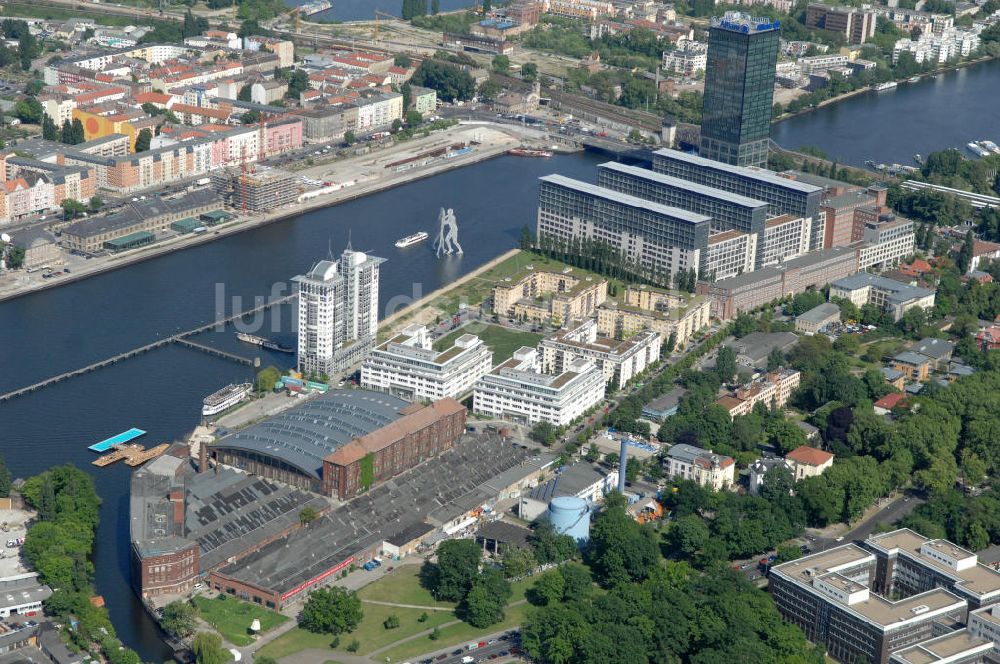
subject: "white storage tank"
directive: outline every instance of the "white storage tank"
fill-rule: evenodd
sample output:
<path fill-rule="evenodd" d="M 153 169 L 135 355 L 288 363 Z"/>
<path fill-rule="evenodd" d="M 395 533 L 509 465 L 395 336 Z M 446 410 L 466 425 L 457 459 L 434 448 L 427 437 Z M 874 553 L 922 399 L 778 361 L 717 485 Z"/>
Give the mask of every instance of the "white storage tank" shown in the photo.
<path fill-rule="evenodd" d="M 583 499 L 573 496 L 561 496 L 551 500 L 548 507 L 548 515 L 556 533 L 570 535 L 579 543 L 584 543 L 589 539 L 590 519 L 590 504 Z"/>

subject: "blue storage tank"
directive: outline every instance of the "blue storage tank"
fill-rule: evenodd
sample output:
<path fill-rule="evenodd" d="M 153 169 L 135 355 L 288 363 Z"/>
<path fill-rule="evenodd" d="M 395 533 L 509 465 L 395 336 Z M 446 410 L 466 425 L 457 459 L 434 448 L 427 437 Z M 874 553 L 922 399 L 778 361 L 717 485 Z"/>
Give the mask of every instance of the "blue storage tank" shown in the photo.
<path fill-rule="evenodd" d="M 548 515 L 554 529 L 557 533 L 570 535 L 579 543 L 583 543 L 589 540 L 590 518 L 590 506 L 588 502 L 575 496 L 561 496 L 551 500 L 548 507 Z"/>

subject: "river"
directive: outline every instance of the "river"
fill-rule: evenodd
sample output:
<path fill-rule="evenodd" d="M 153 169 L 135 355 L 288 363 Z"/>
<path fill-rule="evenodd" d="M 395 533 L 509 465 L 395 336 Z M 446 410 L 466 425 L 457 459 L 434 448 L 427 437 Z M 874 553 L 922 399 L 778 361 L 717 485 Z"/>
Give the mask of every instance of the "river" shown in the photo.
<path fill-rule="evenodd" d="M 0 304 L 0 394 L 217 318 L 217 312 L 233 312 L 232 296 L 243 297 L 242 310 L 324 257 L 329 247 L 338 254 L 350 237 L 353 247 L 388 259 L 381 269 L 381 306 L 428 294 L 516 245 L 523 224 L 534 224 L 537 202 L 537 177 L 556 172 L 592 181 L 598 160 L 583 154 L 545 160 L 501 157 L 336 206 Z M 0 405 L 3 456 L 15 477 L 26 477 L 57 463 L 72 463 L 92 472 L 103 501 L 95 558 L 97 591 L 105 597 L 118 634 L 147 661 L 161 662 L 169 656 L 153 623 L 142 610 L 129 584 L 128 468 L 123 465 L 94 469 L 88 445 L 136 425 L 149 433 L 139 441 L 147 445 L 180 438 L 199 423 L 201 398 L 229 382 L 251 377 L 249 368 L 173 345 Z M 433 232 L 440 206 L 455 208 L 464 256 L 435 259 L 429 242 L 402 251 L 392 246 L 397 239 L 421 229 Z M 249 357 L 262 352 L 235 339 L 231 329 L 203 334 L 196 339 Z M 291 343 L 289 305 L 273 320 L 269 318 L 265 333 Z M 263 352 L 262 362 L 286 367 L 291 356 Z M 225 292 L 224 306 L 217 301 L 218 292 Z"/>
<path fill-rule="evenodd" d="M 380 0 L 374 3 L 369 0 L 331 0 L 333 6 L 328 10 L 315 14 L 312 18 L 319 20 L 347 22 L 348 21 L 369 21 L 374 19 L 374 10 L 399 16 L 402 8 L 402 0 Z M 452 11 L 471 6 L 470 0 L 440 0 L 440 11 L 445 12 Z M 285 4 L 291 7 L 304 4 L 304 1 L 294 0 L 285 0 Z M 427 0 L 429 10 L 431 0 Z"/>
<path fill-rule="evenodd" d="M 771 137 L 784 148 L 795 149 L 805 145 L 818 147 L 840 163 L 862 166 L 867 158 L 879 163 L 914 165 L 913 156 L 917 153 L 926 156 L 929 152 L 955 147 L 972 158 L 965 146 L 969 141 L 988 139 L 1000 143 L 1000 61 L 995 60 L 922 79 L 916 83 L 902 83 L 893 91 L 867 92 L 779 122 L 772 127 Z"/>

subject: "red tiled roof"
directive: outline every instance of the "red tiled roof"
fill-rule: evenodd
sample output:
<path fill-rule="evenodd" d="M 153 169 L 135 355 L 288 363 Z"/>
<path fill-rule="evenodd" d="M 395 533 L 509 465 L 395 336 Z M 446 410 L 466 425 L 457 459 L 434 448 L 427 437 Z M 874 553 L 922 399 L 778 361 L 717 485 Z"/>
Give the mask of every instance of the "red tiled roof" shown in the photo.
<path fill-rule="evenodd" d="M 1000 343 L 1000 327 L 994 325 L 981 331 L 977 335 L 977 340 L 992 343 Z"/>
<path fill-rule="evenodd" d="M 901 393 L 891 393 L 874 402 L 875 407 L 887 410 L 891 410 L 897 406 L 905 397 L 905 395 Z"/>
<path fill-rule="evenodd" d="M 814 466 L 820 466 L 832 460 L 834 455 L 828 452 L 806 445 L 802 445 L 786 454 L 786 459 L 789 459 L 797 463 Z"/>
<path fill-rule="evenodd" d="M 973 256 L 981 256 L 1000 252 L 1000 244 L 984 241 L 976 240 L 973 245 Z"/>
<path fill-rule="evenodd" d="M 172 96 L 162 93 L 152 92 L 138 93 L 134 97 L 135 101 L 140 104 L 146 103 L 161 104 L 165 104 L 171 100 Z"/>

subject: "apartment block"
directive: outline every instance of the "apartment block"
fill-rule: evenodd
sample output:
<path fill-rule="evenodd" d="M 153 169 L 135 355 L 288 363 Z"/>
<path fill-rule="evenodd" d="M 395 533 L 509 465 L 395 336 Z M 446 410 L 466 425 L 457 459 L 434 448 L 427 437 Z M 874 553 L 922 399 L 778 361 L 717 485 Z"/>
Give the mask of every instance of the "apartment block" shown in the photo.
<path fill-rule="evenodd" d="M 384 130 L 390 128 L 394 120 L 401 120 L 403 116 L 403 99 L 400 93 L 382 93 L 371 97 L 359 98 L 356 102 L 358 109 L 358 118 L 357 131 L 363 133 Z"/>
<path fill-rule="evenodd" d="M 801 378 L 800 372 L 790 369 L 784 369 L 779 371 L 769 372 L 764 376 L 742 386 L 730 395 L 721 397 L 714 402 L 726 409 L 730 416 L 746 415 L 753 411 L 754 406 L 759 403 L 770 409 L 784 406 L 793 391 L 799 386 Z"/>
<path fill-rule="evenodd" d="M 667 477 L 691 480 L 702 486 L 710 488 L 717 491 L 734 485 L 735 462 L 733 458 L 686 444 L 675 444 L 666 453 L 664 457 L 664 469 Z"/>
<path fill-rule="evenodd" d="M 531 265 L 522 271 L 495 285 L 493 291 L 493 311 L 499 315 L 511 317 L 537 323 L 548 323 L 554 320 L 561 324 L 583 319 L 593 314 L 599 306 L 607 300 L 607 281 L 589 276 L 578 277 L 569 272 L 554 272 L 543 270 L 535 270 Z"/>
<path fill-rule="evenodd" d="M 810 4 L 807 9 L 806 16 L 806 26 L 812 28 L 818 28 L 843 35 L 850 44 L 861 44 L 874 37 L 876 24 L 876 13 L 870 9 L 847 7 L 839 7 L 823 4 Z"/>
<path fill-rule="evenodd" d="M 509 359 L 481 378 L 474 386 L 473 411 L 482 415 L 528 424 L 545 421 L 557 426 L 566 426 L 603 401 L 605 392 L 604 373 L 591 362 L 583 358 L 574 359 L 560 374 L 545 374 L 540 371 L 541 360 L 536 349 L 522 347 Z"/>
<path fill-rule="evenodd" d="M 707 297 L 695 295 L 683 300 L 683 304 L 665 306 L 661 309 L 647 309 L 609 301 L 597 309 L 598 334 L 615 338 L 627 338 L 643 330 L 652 330 L 658 333 L 663 344 L 673 335 L 676 349 L 684 348 L 698 331 L 710 324 L 711 303 Z"/>
<path fill-rule="evenodd" d="M 673 50 L 664 51 L 662 58 L 662 66 L 664 71 L 679 74 L 685 77 L 694 77 L 699 71 L 704 72 L 707 66 L 708 45 L 700 42 L 686 41 L 681 47 Z"/>
<path fill-rule="evenodd" d="M 424 326 L 415 324 L 407 327 L 399 334 L 374 349 L 361 366 L 361 387 L 386 392 L 410 401 L 437 400 L 447 397 L 458 398 L 470 392 L 476 381 L 491 370 L 493 353 L 480 339 L 472 334 L 464 334 L 456 338 L 451 346 L 440 351 L 434 350 L 429 330 Z"/>
<path fill-rule="evenodd" d="M 562 374 L 577 358 L 584 358 L 590 361 L 602 371 L 606 381 L 612 381 L 620 387 L 626 385 L 649 366 L 659 360 L 661 345 L 660 335 L 652 330 L 642 330 L 621 340 L 599 334 L 599 325 L 597 319 L 591 318 L 572 328 L 564 328 L 542 340 L 539 345 L 543 372 L 551 374 Z"/>

